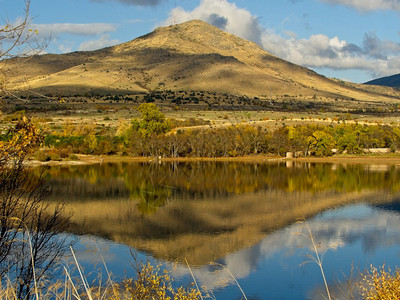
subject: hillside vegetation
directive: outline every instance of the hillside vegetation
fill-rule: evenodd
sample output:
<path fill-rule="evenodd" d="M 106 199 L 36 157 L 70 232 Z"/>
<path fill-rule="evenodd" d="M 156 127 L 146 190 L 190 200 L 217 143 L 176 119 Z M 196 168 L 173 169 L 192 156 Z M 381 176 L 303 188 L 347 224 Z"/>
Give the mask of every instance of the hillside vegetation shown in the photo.
<path fill-rule="evenodd" d="M 396 103 L 400 97 L 400 92 L 394 89 L 353 84 L 327 78 L 308 69 L 283 60 L 266 52 L 258 45 L 222 31 L 202 21 L 194 20 L 182 24 L 159 28 L 148 34 L 123 44 L 94 51 L 69 53 L 60 55 L 52 54 L 35 56 L 23 63 L 16 59 L 2 61 L 0 68 L 9 72 L 8 85 L 10 89 L 31 91 L 30 95 L 64 96 L 83 95 L 91 96 L 98 95 L 134 95 L 170 91 L 205 91 L 209 93 L 232 95 L 263 99 L 270 101 L 283 99 L 298 102 L 318 101 L 326 103 L 334 103 L 338 101 L 349 101 L 357 105 L 357 101 Z"/>

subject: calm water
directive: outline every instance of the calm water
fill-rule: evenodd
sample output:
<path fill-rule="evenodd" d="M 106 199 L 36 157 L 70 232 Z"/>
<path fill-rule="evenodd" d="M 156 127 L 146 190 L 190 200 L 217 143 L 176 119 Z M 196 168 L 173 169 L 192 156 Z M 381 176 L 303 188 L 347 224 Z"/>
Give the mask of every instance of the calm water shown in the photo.
<path fill-rule="evenodd" d="M 347 281 L 356 282 L 359 270 L 363 271 L 371 265 L 399 265 L 400 241 L 400 167 L 387 165 L 347 165 L 278 163 L 274 164 L 224 163 L 187 163 L 137 164 L 120 163 L 89 166 L 53 167 L 47 170 L 48 182 L 52 189 L 49 203 L 68 202 L 68 211 L 74 212 L 71 221 L 72 232 L 79 240 L 75 247 L 79 261 L 85 266 L 87 272 L 96 268 L 103 258 L 116 278 L 133 275 L 131 249 L 135 250 L 138 259 L 159 262 L 171 270 L 178 284 L 185 284 L 191 280 L 185 259 L 189 262 L 197 281 L 218 299 L 240 299 L 242 295 L 233 278 L 237 280 L 249 299 L 325 299 L 323 281 L 318 266 L 309 259 L 314 253 L 305 225 L 296 221 L 305 218 L 318 245 L 319 253 L 324 256 L 324 268 L 331 290 L 341 299 L 349 292 Z"/>

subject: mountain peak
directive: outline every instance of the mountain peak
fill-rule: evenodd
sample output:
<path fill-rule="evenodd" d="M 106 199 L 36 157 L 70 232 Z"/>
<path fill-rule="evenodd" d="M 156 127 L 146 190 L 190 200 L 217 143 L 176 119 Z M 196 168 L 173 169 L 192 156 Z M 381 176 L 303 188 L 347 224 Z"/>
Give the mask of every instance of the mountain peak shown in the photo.
<path fill-rule="evenodd" d="M 177 53 L 193 54 L 206 53 L 219 53 L 228 56 L 234 56 L 232 54 L 241 49 L 245 51 L 252 49 L 265 52 L 261 47 L 254 43 L 243 39 L 223 31 L 212 25 L 200 20 L 193 20 L 182 23 L 158 28 L 153 31 L 134 40 L 114 47 L 114 52 L 119 53 L 128 52 L 132 49 L 149 49 L 160 48 Z"/>
<path fill-rule="evenodd" d="M 10 84 L 14 84 L 15 89 L 22 89 L 28 85 L 30 89 L 43 94 L 47 93 L 64 95 L 84 93 L 111 94 L 136 94 L 163 90 L 178 91 L 205 91 L 217 94 L 230 94 L 244 96 L 293 101 L 317 101 L 314 99 L 325 99 L 322 101 L 333 101 L 337 99 L 384 100 L 390 94 L 374 94 L 364 90 L 363 86 L 350 86 L 324 77 L 308 69 L 291 63 L 270 54 L 256 44 L 219 29 L 214 26 L 199 20 L 192 20 L 180 24 L 157 28 L 153 32 L 122 44 L 94 51 L 78 52 L 60 55 L 42 55 L 26 62 L 24 66 L 15 67 L 17 76 L 9 76 Z"/>

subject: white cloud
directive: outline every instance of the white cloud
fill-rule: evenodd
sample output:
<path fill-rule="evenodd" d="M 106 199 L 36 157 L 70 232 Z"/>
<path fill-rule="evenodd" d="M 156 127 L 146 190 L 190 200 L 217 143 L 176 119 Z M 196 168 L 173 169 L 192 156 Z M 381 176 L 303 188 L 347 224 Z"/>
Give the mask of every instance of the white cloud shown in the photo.
<path fill-rule="evenodd" d="M 386 40 L 381 40 L 373 33 L 365 33 L 363 45 L 356 45 L 336 37 L 331 37 L 321 34 L 315 34 L 306 39 L 299 39 L 294 33 L 289 32 L 284 35 L 277 34 L 272 29 L 262 28 L 256 16 L 251 14 L 248 10 L 241 8 L 227 0 L 201 0 L 200 4 L 191 11 L 187 11 L 180 7 L 174 8 L 163 25 L 170 25 L 175 22 L 179 23 L 195 19 L 200 19 L 228 32 L 259 44 L 272 54 L 294 63 L 311 68 L 326 68 L 334 70 L 359 70 L 364 71 L 373 77 L 383 76 L 400 73 L 400 43 Z M 349 5 L 365 10 L 380 9 L 397 9 L 400 5 L 400 0 L 319 0 L 326 2 Z"/>
<path fill-rule="evenodd" d="M 339 4 L 356 8 L 357 9 L 364 12 L 378 10 L 395 10 L 400 11 L 400 0 L 319 0 L 321 1 L 334 4 Z"/>
<path fill-rule="evenodd" d="M 201 0 L 200 5 L 190 12 L 178 7 L 172 10 L 169 17 L 163 25 L 170 25 L 175 22 L 180 23 L 191 20 L 196 19 L 202 20 L 211 24 L 223 30 L 260 44 L 261 42 L 262 29 L 258 21 L 257 17 L 252 15 L 248 10 L 237 7 L 237 5 L 226 0 Z"/>
<path fill-rule="evenodd" d="M 65 34 L 88 37 L 93 36 L 101 36 L 99 40 L 95 41 L 89 41 L 82 44 L 82 47 L 89 49 L 94 47 L 95 44 L 108 46 L 117 42 L 117 40 L 110 41 L 108 36 L 103 37 L 106 33 L 115 32 L 117 28 L 117 25 L 106 23 L 89 23 L 85 24 L 69 23 L 55 23 L 51 24 L 32 24 L 22 33 L 25 35 L 23 39 L 29 39 L 29 42 L 24 43 L 23 47 L 16 47 L 14 53 L 25 54 L 23 55 L 34 54 L 43 54 L 47 52 L 42 49 L 52 44 L 57 44 L 60 35 Z M 69 42 L 64 40 L 62 45 L 58 45 L 58 50 L 64 53 L 72 51 L 73 47 L 71 45 L 67 46 L 64 44 Z M 10 24 L 13 26 L 18 26 L 23 21 L 20 17 Z"/>
<path fill-rule="evenodd" d="M 110 36 L 106 33 L 115 32 L 116 30 L 116 26 L 108 23 L 89 23 L 85 24 L 69 23 L 56 23 L 52 24 L 35 24 L 31 27 L 38 32 L 36 40 L 41 41 L 51 40 L 52 44 L 57 44 L 60 35 L 65 34 L 87 37 L 95 36 L 100 37 L 96 40 L 89 40 L 84 42 L 79 46 L 79 50 L 86 51 L 97 49 L 115 44 L 119 42 L 118 40 L 110 40 Z M 71 52 L 75 48 L 73 44 L 64 41 L 61 45 L 58 46 L 58 51 L 64 53 Z M 65 45 L 66 42 L 69 45 Z"/>
<path fill-rule="evenodd" d="M 62 44 L 58 46 L 58 50 L 62 53 L 68 53 L 73 51 L 73 48 L 71 46 L 67 46 L 67 45 Z"/>
<path fill-rule="evenodd" d="M 363 45 L 358 46 L 347 42 L 336 37 L 331 38 L 321 34 L 313 35 L 307 39 L 298 39 L 292 36 L 286 37 L 279 36 L 270 30 L 264 32 L 262 40 L 263 47 L 269 52 L 282 58 L 297 64 L 313 68 L 327 68 L 335 70 L 347 70 L 351 69 L 364 70 L 375 77 L 391 75 L 400 72 L 400 43 L 396 43 L 392 41 L 381 40 L 373 34 L 365 34 Z"/>
<path fill-rule="evenodd" d="M 352 207 L 358 210 L 359 214 L 357 218 L 346 218 L 346 213 L 340 216 L 340 212 L 333 218 L 312 219 L 307 222 L 314 239 L 318 242 L 318 254 L 328 251 L 337 252 L 337 256 L 344 255 L 340 248 L 351 247 L 358 243 L 362 246 L 364 253 L 372 254 L 380 249 L 400 243 L 400 235 L 397 229 L 400 225 L 400 221 L 396 213 L 385 211 L 374 213 L 363 205 L 359 205 Z M 233 277 L 237 279 L 245 278 L 250 274 L 251 270 L 258 269 L 266 260 L 271 259 L 278 253 L 290 256 L 302 254 L 308 256 L 315 253 L 307 230 L 304 224 L 294 224 L 284 229 L 276 231 L 268 235 L 259 243 L 251 247 L 242 249 L 237 252 L 229 254 L 219 261 L 234 275 Z M 195 277 L 204 285 L 211 290 L 220 287 L 219 283 L 223 282 L 227 283 L 234 281 L 226 271 L 208 267 L 195 269 Z M 178 265 L 178 269 L 173 273 L 181 275 L 188 273 L 187 267 Z M 352 209 L 348 207 L 340 211 L 345 212 Z"/>
<path fill-rule="evenodd" d="M 105 34 L 98 39 L 96 40 L 90 40 L 82 43 L 79 47 L 79 51 L 88 51 L 100 49 L 106 47 L 115 45 L 119 43 L 119 40 L 115 39 L 110 40 L 110 36 Z"/>
<path fill-rule="evenodd" d="M 90 23 L 86 24 L 66 23 L 56 23 L 52 24 L 35 24 L 32 26 L 34 30 L 37 30 L 39 35 L 46 38 L 52 36 L 52 37 L 57 36 L 61 34 L 71 34 L 75 35 L 88 36 L 107 33 L 116 31 L 116 26 L 112 24 L 104 23 Z"/>

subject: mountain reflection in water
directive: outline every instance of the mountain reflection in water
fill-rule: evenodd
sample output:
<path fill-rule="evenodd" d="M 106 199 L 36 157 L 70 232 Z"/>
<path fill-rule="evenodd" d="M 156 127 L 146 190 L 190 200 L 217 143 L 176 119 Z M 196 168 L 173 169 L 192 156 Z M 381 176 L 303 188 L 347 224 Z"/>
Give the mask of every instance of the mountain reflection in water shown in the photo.
<path fill-rule="evenodd" d="M 52 189 L 49 202 L 67 201 L 69 209 L 73 211 L 72 223 L 74 232 L 81 234 L 91 234 L 133 247 L 164 262 L 188 260 L 195 269 L 195 275 L 204 284 L 224 298 L 241 297 L 235 289 L 215 289 L 222 283 L 229 284 L 232 280 L 228 273 L 215 266 L 210 267 L 209 262 L 216 262 L 227 267 L 237 279 L 242 279 L 249 295 L 257 298 L 286 299 L 303 299 L 322 282 L 315 264 L 299 267 L 306 259 L 302 254 L 310 254 L 310 241 L 297 234 L 305 229 L 295 222 L 303 218 L 312 218 L 308 223 L 322 251 L 329 249 L 325 259 L 331 283 L 334 279 L 334 272 L 347 272 L 355 261 L 363 268 L 367 266 L 366 262 L 380 265 L 386 260 L 389 252 L 400 244 L 400 235 L 396 231 L 400 222 L 397 212 L 381 209 L 398 199 L 400 189 L 400 170 L 397 166 L 383 165 L 377 166 L 367 165 L 219 163 L 213 163 L 173 163 L 151 164 L 125 163 L 67 167 L 53 167 L 48 170 L 48 181 Z M 183 278 L 189 274 L 187 268 L 179 263 L 173 274 Z M 271 286 L 269 294 L 258 289 L 267 289 L 266 284 Z M 119 261 L 124 255 L 118 255 Z M 382 260 L 381 252 L 385 253 Z"/>

